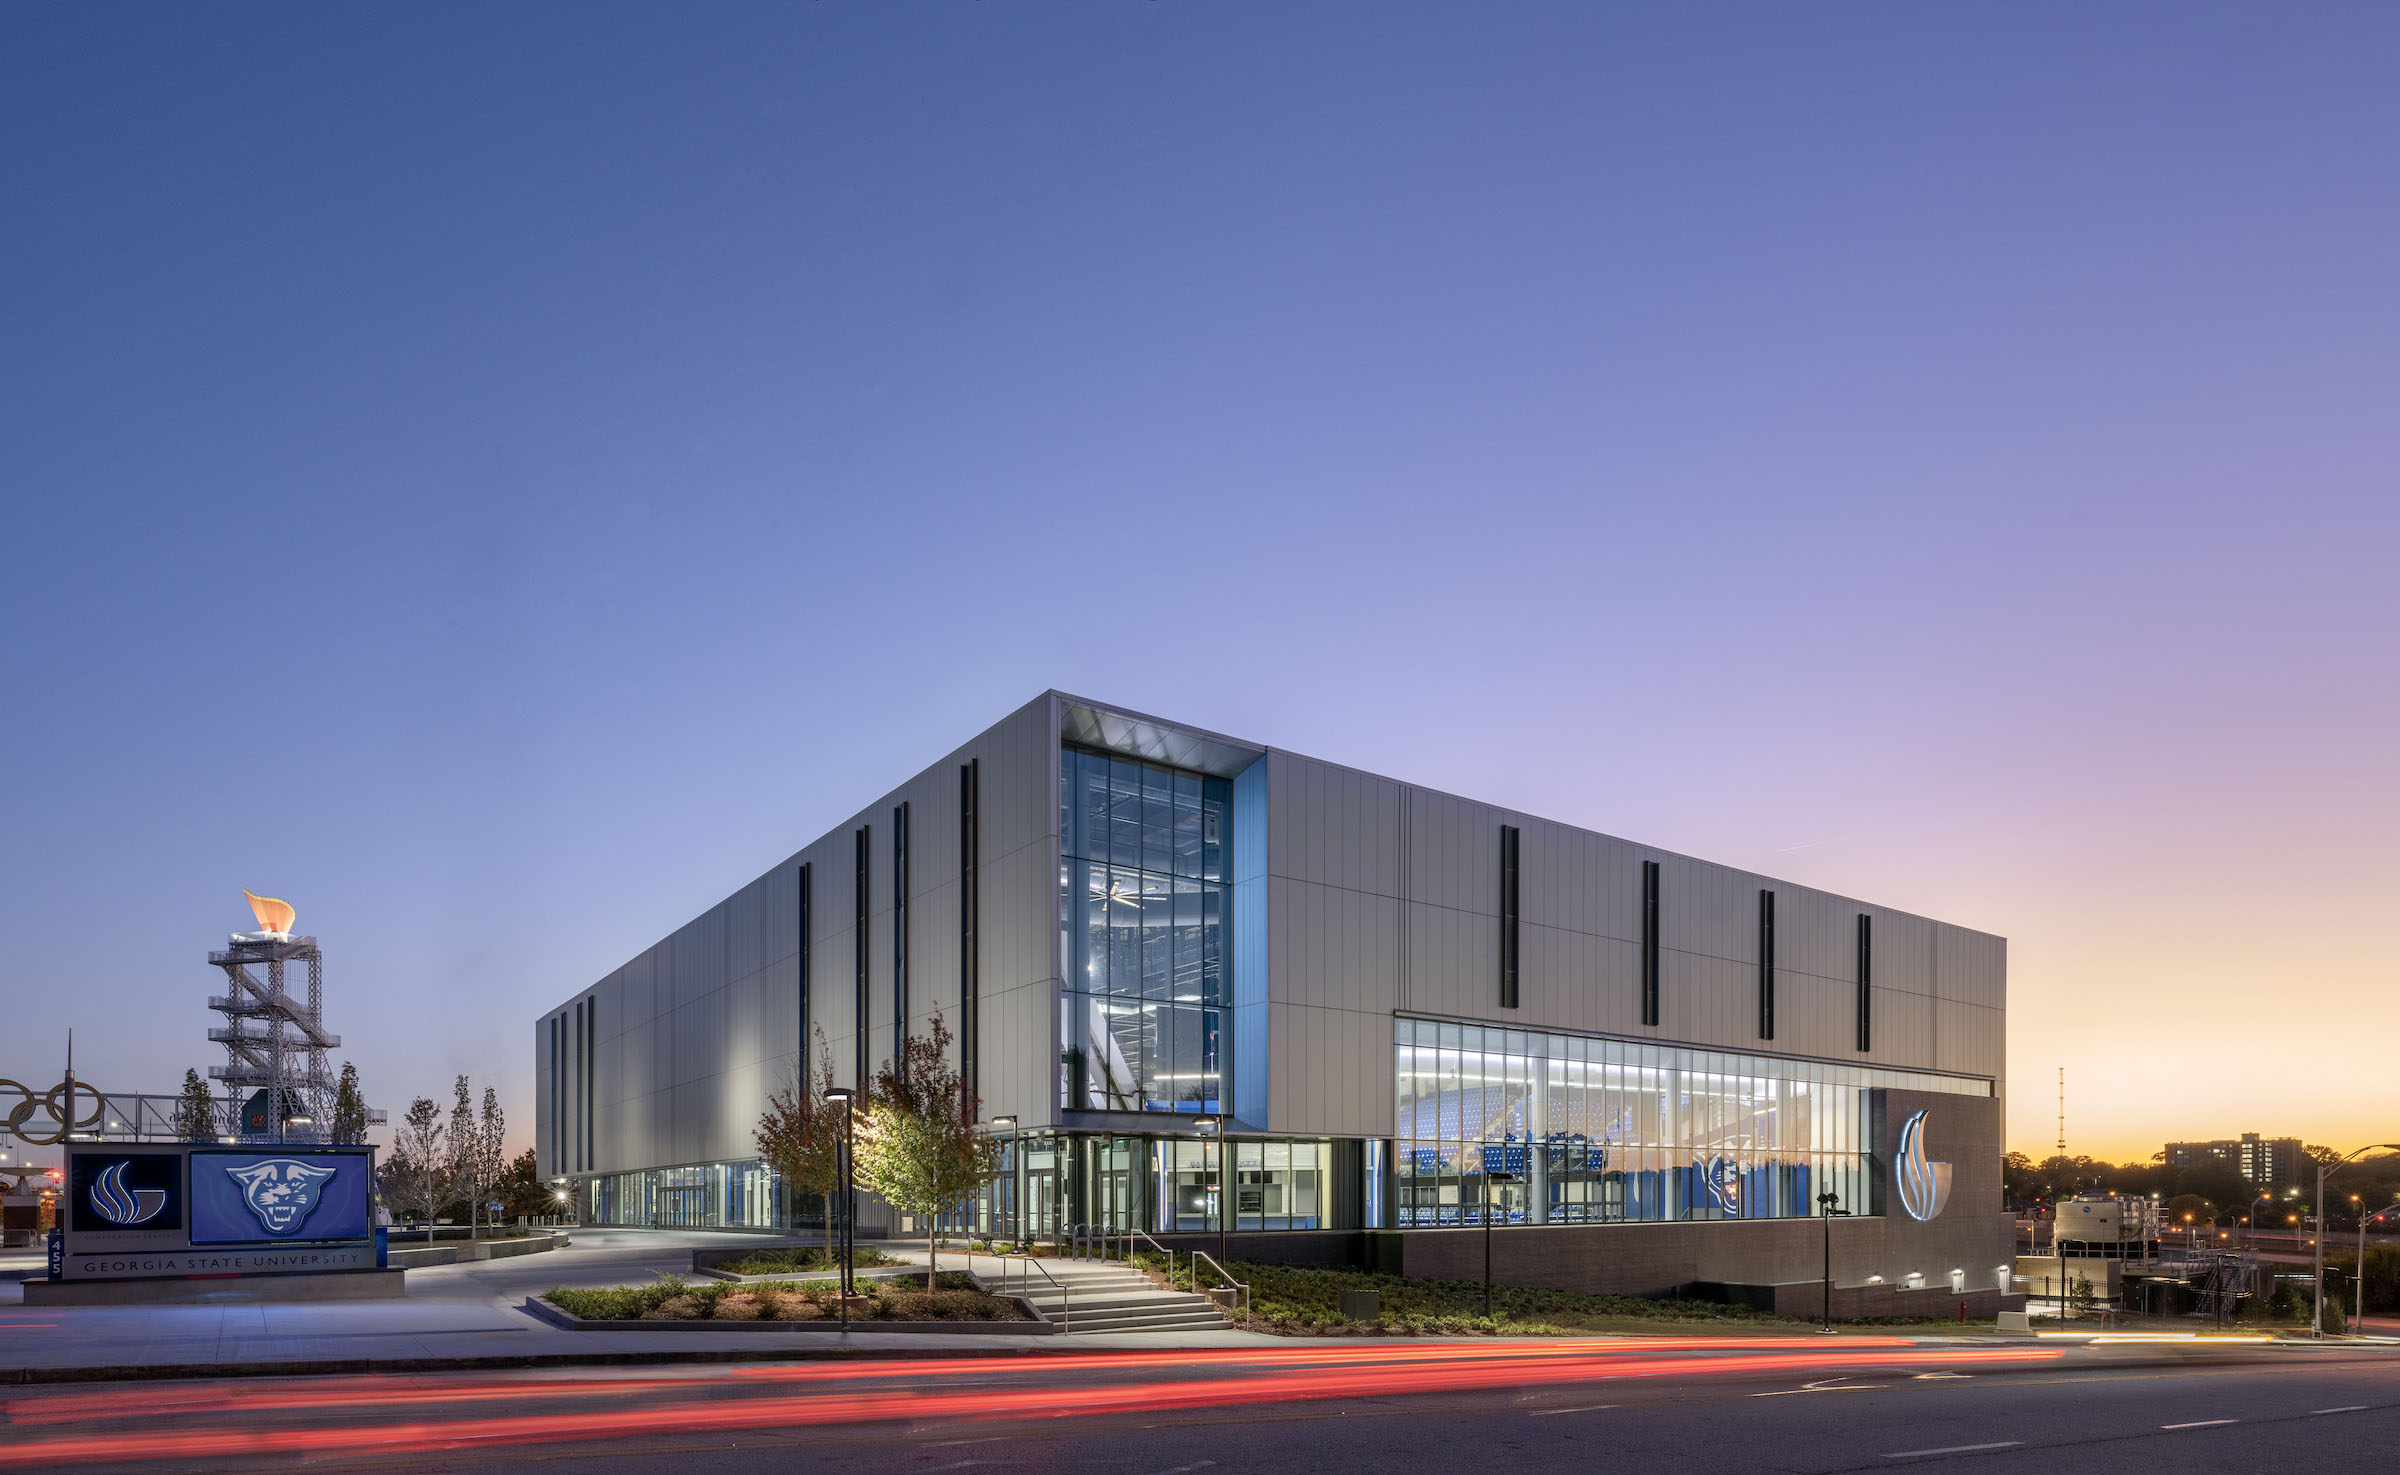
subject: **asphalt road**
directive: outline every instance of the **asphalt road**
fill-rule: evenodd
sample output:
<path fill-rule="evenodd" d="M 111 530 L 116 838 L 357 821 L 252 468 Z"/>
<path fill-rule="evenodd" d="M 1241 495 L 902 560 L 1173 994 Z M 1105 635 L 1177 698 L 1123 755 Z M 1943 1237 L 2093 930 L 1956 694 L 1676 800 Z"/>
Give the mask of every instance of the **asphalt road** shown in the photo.
<path fill-rule="evenodd" d="M 2000 1473 L 2169 1464 L 2180 1471 L 2328 1467 L 2383 1455 L 2400 1435 L 2400 1348 L 1890 1343 L 1832 1342 L 1302 1343 L 1279 1349 L 867 1363 L 817 1363 L 551 1373 L 244 1380 L 27 1388 L 0 1395 L 0 1468 L 193 1470 L 541 1468 L 557 1472 L 706 1471 L 978 1472 L 1088 1470 L 1100 1475 L 1496 1468 L 1831 1472 L 1929 1464 Z"/>

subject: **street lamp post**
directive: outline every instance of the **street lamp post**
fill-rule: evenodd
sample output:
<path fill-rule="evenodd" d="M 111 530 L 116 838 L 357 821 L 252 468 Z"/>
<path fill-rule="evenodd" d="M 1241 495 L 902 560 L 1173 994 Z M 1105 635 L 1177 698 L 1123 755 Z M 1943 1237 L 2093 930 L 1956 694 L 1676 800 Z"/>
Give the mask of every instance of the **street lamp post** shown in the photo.
<path fill-rule="evenodd" d="M 1824 1225 L 1823 1324 L 1820 1330 L 1822 1334 L 1833 1334 L 1830 1312 L 1831 1272 L 1831 1218 L 1839 1216 L 1848 1216 L 1848 1211 L 1838 1208 L 1838 1195 L 1830 1190 L 1818 1194 L 1817 1199 Z"/>
<path fill-rule="evenodd" d="M 2323 1243 L 2325 1236 L 2324 1197 L 2326 1183 L 2330 1174 L 2365 1152 L 2380 1149 L 2400 1151 L 2400 1144 L 2378 1143 L 2357 1148 L 2331 1164 L 2320 1164 L 2317 1173 L 2316 1218 L 2317 1233 L 2312 1237 L 2314 1313 L 2311 1330 L 2312 1339 L 2321 1337 L 2324 1304 L 2323 1285 Z"/>
<path fill-rule="evenodd" d="M 841 1265 L 838 1283 L 841 1306 L 841 1323 L 845 1331 L 849 1322 L 849 1303 L 853 1290 L 852 1270 L 854 1205 L 852 1184 L 855 1113 L 852 1108 L 854 1093 L 851 1088 L 833 1087 L 824 1092 L 825 1099 L 838 1105 L 844 1117 L 844 1131 L 841 1151 Z"/>
<path fill-rule="evenodd" d="M 1483 1314 L 1488 1322 L 1492 1317 L 1492 1201 L 1496 1184 L 1516 1181 L 1514 1176 L 1503 1169 L 1494 1169 L 1487 1159 L 1483 1176 L 1482 1206 L 1484 1254 Z"/>
<path fill-rule="evenodd" d="M 2354 1324 L 2363 1329 L 2364 1306 L 2363 1301 L 2367 1245 L 2366 1232 L 2368 1223 L 2391 1211 L 2390 1207 L 2369 1214 L 2365 1211 L 2363 1203 L 2359 1196 L 2353 1194 L 2353 1201 L 2359 1204 L 2359 1245 L 2354 1278 L 2356 1314 Z"/>

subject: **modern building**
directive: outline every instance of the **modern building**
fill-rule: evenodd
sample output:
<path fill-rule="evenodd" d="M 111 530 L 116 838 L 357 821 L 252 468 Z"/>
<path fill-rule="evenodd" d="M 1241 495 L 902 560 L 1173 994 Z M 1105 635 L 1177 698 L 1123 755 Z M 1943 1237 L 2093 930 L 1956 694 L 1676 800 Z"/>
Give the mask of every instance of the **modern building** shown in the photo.
<path fill-rule="evenodd" d="M 2250 1183 L 2265 1188 L 2302 1185 L 2308 1165 L 2301 1139 L 2296 1137 L 2264 1138 L 2255 1133 L 2246 1133 L 2237 1139 L 2165 1143 L 2163 1160 L 2170 1169 L 2186 1169 L 2218 1162 L 2232 1168 Z"/>
<path fill-rule="evenodd" d="M 1837 1285 L 1987 1296 L 2005 1288 L 2014 1235 L 2000 1193 L 2006 946 L 2001 938 L 1053 691 L 1019 709 L 542 1017 L 536 1024 L 541 1170 L 573 1181 L 587 1223 L 775 1228 L 796 1212 L 755 1154 L 751 1135 L 768 1092 L 796 1081 L 820 1031 L 839 1083 L 859 1082 L 940 1014 L 986 1121 L 1006 1118 L 1007 1173 L 963 1213 L 985 1232 L 1041 1238 L 1096 1223 L 1166 1235 L 1228 1229 L 1238 1256 L 1368 1260 L 1415 1274 L 1477 1266 L 1488 1190 L 1503 1278 L 1625 1293 L 1715 1284 L 1758 1302 L 1801 1284 L 1815 1308 L 1826 1227 L 1809 1221 L 1832 1194 Z"/>

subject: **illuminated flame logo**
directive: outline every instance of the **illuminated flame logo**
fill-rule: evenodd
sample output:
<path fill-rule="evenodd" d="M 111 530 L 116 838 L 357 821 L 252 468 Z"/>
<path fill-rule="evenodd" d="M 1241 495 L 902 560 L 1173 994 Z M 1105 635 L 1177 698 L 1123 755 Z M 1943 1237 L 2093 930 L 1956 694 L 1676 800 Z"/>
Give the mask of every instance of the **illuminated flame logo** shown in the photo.
<path fill-rule="evenodd" d="M 242 1185 L 245 1202 L 269 1234 L 284 1235 L 298 1230 L 319 1201 L 322 1182 L 334 1176 L 337 1170 L 317 1167 L 292 1159 L 272 1159 L 237 1167 L 228 1167 L 224 1170 Z"/>
<path fill-rule="evenodd" d="M 296 913 L 290 903 L 280 899 L 259 896 L 243 889 L 261 930 L 270 933 L 289 934 Z"/>
<path fill-rule="evenodd" d="M 96 1214 L 112 1223 L 129 1226 L 144 1222 L 156 1216 L 164 1206 L 167 1197 L 166 1190 L 151 1188 L 128 1189 L 122 1180 L 130 1164 L 122 1161 L 106 1167 L 93 1183 L 89 1195 L 90 1206 Z"/>
<path fill-rule="evenodd" d="M 1952 1182 L 1952 1165 L 1946 1162 L 1928 1162 L 1925 1157 L 1923 1137 L 1926 1111 L 1918 1111 L 1907 1119 L 1900 1131 L 1898 1157 L 1895 1174 L 1903 1207 L 1913 1219 L 1927 1221 L 1937 1216 L 1945 1205 Z"/>

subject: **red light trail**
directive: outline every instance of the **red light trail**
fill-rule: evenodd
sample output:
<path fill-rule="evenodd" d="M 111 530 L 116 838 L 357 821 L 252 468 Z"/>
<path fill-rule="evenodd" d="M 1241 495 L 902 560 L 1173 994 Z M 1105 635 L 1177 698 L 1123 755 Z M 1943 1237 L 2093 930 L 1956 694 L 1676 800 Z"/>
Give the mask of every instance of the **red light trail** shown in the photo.
<path fill-rule="evenodd" d="M 102 1461 L 419 1452 L 497 1443 L 577 1442 L 634 1436 L 900 1421 L 1029 1420 L 1367 1396 L 1390 1396 L 1650 1377 L 1774 1377 L 1807 1370 L 2045 1363 L 2063 1355 L 2053 1348 L 1921 1348 L 1891 1339 L 1858 1339 L 1802 1350 L 1785 1339 L 1643 1339 L 1618 1342 L 1374 1345 L 1196 1354 L 1188 1350 L 1029 1359 L 1021 1357 L 781 1365 L 706 1376 L 535 1380 L 344 1378 L 175 1397 L 167 1388 L 47 1394 L 10 1400 L 5 1407 L 11 1425 L 173 1419 L 176 1427 L 81 1433 L 0 1444 L 0 1466 Z M 306 1426 L 260 1424 L 257 1414 L 604 1399 L 609 1407 Z M 1108 1374 L 1168 1370 L 1186 1376 L 1111 1383 Z M 990 1376 L 1023 1382 L 1018 1386 L 941 1386 Z M 212 1414 L 244 1416 L 239 1424 L 193 1424 Z M 803 1381 L 824 1391 L 785 1391 Z M 869 1379 L 900 1386 L 859 1389 Z"/>

